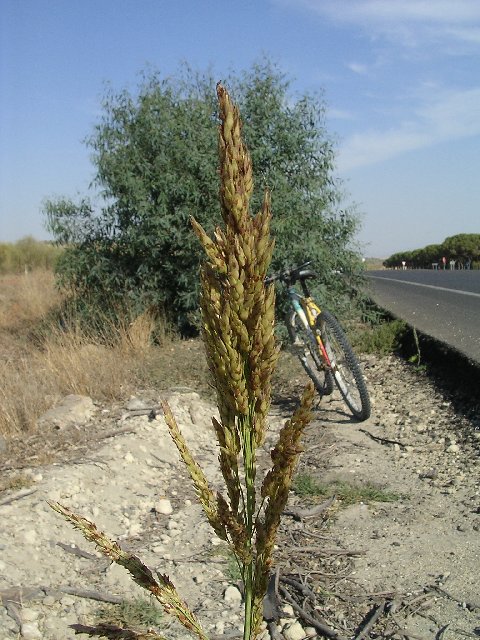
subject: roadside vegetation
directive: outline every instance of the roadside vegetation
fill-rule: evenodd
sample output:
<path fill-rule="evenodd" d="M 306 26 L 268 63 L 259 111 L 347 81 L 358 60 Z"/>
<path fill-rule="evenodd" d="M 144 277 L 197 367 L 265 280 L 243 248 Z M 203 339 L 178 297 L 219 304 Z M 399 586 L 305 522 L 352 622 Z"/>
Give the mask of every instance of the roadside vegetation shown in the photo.
<path fill-rule="evenodd" d="M 211 234 L 221 219 L 218 190 L 215 81 L 209 74 L 182 68 L 173 79 L 149 71 L 135 90 L 107 91 L 103 100 L 101 117 L 87 141 L 94 164 L 96 190 L 75 201 L 62 197 L 44 202 L 44 212 L 48 228 L 57 241 L 66 247 L 56 267 L 60 285 L 75 293 L 79 312 L 91 318 L 99 308 L 105 311 L 105 299 L 116 305 L 125 301 L 138 313 L 150 308 L 164 315 L 184 336 L 199 333 L 199 293 L 198 274 L 202 253 L 190 229 L 192 216 Z M 227 80 L 245 118 L 242 133 L 251 152 L 256 179 L 252 191 L 252 211 L 261 210 L 264 187 L 271 191 L 275 245 L 271 271 L 279 271 L 310 259 L 321 278 L 311 287 L 316 298 L 343 316 L 356 313 L 363 303 L 357 287 L 362 280 L 363 266 L 355 244 L 359 221 L 355 207 L 345 202 L 343 185 L 335 175 L 335 147 L 325 125 L 326 106 L 321 95 L 293 93 L 291 80 L 267 59 Z M 334 271 L 341 271 L 345 277 L 339 278 Z"/>
<path fill-rule="evenodd" d="M 53 271 L 39 269 L 26 273 L 0 276 L 0 407 L 0 434 L 11 436 L 34 430 L 37 418 L 63 396 L 70 393 L 90 395 L 95 400 L 109 400 L 124 397 L 146 378 L 149 365 L 155 370 L 151 348 L 154 334 L 159 345 L 169 340 L 164 326 L 147 312 L 134 317 L 125 316 L 106 319 L 103 332 L 90 332 L 80 327 L 74 316 L 67 316 L 68 304 L 56 288 Z"/>
<path fill-rule="evenodd" d="M 24 273 L 34 270 L 50 270 L 54 268 L 63 251 L 61 247 L 51 242 L 43 242 L 36 240 L 32 237 L 28 236 L 14 243 L 0 243 L 0 275 Z"/>
<path fill-rule="evenodd" d="M 446 267 L 450 268 L 450 261 L 454 261 L 454 268 L 459 269 L 480 269 L 480 234 L 459 234 L 454 236 L 448 237 L 440 244 L 434 244 L 418 249 L 409 251 L 397 252 L 384 261 L 384 266 L 388 268 L 400 268 L 405 261 L 407 268 L 432 268 L 432 264 L 437 264 L 440 269 L 442 266 L 442 258 L 446 259 Z"/>
<path fill-rule="evenodd" d="M 0 434 L 13 435 L 34 431 L 37 418 L 66 393 L 88 394 L 96 401 L 124 398 L 142 383 L 159 389 L 169 384 L 184 384 L 212 395 L 201 342 L 184 338 L 197 337 L 199 324 L 198 273 L 202 253 L 191 229 L 190 219 L 193 215 L 210 235 L 221 217 L 218 195 L 216 102 L 213 78 L 184 68 L 174 80 L 149 71 L 135 91 L 106 91 L 102 115 L 88 141 L 96 171 L 96 183 L 105 199 L 89 193 L 75 203 L 65 197 L 44 202 L 44 214 L 55 244 L 26 238 L 14 244 L 0 244 L 0 405 Z M 344 202 L 343 187 L 334 174 L 335 148 L 325 128 L 325 105 L 320 95 L 293 95 L 290 81 L 271 61 L 263 60 L 230 80 L 234 95 L 244 115 L 243 133 L 250 150 L 256 178 L 252 195 L 252 212 L 260 210 L 265 185 L 271 189 L 275 244 L 271 272 L 311 259 L 320 276 L 313 291 L 316 299 L 355 324 L 369 309 L 359 286 L 363 281 L 363 264 L 354 242 L 359 222 L 354 208 Z M 277 316 L 282 315 L 282 298 L 277 298 Z M 343 271 L 340 279 L 333 270 Z"/>
<path fill-rule="evenodd" d="M 321 482 L 309 474 L 305 473 L 300 473 L 294 478 L 292 489 L 298 496 L 303 498 L 307 497 L 312 498 L 318 497 L 325 498 L 330 498 L 334 496 L 344 507 L 361 502 L 365 503 L 378 502 L 392 502 L 400 500 L 402 496 L 377 485 L 369 483 L 364 484 L 348 482 L 344 480 L 337 480 L 329 482 Z"/>

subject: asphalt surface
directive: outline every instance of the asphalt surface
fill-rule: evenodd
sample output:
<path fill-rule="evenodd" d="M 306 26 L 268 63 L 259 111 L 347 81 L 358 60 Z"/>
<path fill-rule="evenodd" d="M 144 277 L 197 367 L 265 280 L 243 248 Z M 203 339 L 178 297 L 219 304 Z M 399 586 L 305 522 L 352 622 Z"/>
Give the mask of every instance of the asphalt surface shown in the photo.
<path fill-rule="evenodd" d="M 431 270 L 397 271 L 383 270 L 367 272 L 371 288 L 370 293 L 372 298 L 378 305 L 422 332 L 446 344 L 462 353 L 475 362 L 480 363 L 480 271 L 459 270 L 455 271 Z"/>

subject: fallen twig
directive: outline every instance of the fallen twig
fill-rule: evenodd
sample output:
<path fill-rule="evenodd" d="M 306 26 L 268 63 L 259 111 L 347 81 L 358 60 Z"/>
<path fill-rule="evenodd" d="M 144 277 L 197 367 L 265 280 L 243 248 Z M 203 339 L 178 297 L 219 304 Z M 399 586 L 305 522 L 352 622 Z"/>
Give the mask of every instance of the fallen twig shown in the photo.
<path fill-rule="evenodd" d="M 438 593 L 444 596 L 461 605 L 463 605 L 470 611 L 475 611 L 480 609 L 480 604 L 478 603 L 466 602 L 457 598 L 442 588 L 436 585 L 431 585 L 427 588 Z"/>
<path fill-rule="evenodd" d="M 356 550 L 332 549 L 325 549 L 319 546 L 305 546 L 303 547 L 295 547 L 295 552 L 308 553 L 317 553 L 320 555 L 351 556 L 365 555 L 366 551 Z"/>
<path fill-rule="evenodd" d="M 376 436 L 370 432 L 364 429 L 361 428 L 358 430 L 365 434 L 375 441 L 382 443 L 380 444 L 385 444 L 398 445 L 404 448 L 409 445 L 407 445 L 400 441 L 388 439 L 389 438 L 385 438 L 378 436 Z"/>
<path fill-rule="evenodd" d="M 82 598 L 105 602 L 113 604 L 121 604 L 125 599 L 111 594 L 96 592 L 98 591 L 80 589 L 75 587 L 65 586 L 59 586 L 58 590 L 66 594 L 76 596 Z"/>
<path fill-rule="evenodd" d="M 36 489 L 31 489 L 29 490 L 23 490 L 17 494 L 1 501 L 0 502 L 0 506 L 4 506 L 9 504 L 15 501 L 23 498 L 33 494 L 38 490 Z"/>
<path fill-rule="evenodd" d="M 327 625 L 326 621 L 321 621 L 311 616 L 300 606 L 297 603 L 290 595 L 286 589 L 280 586 L 279 590 L 282 596 L 293 608 L 302 619 L 308 624 L 327 637 L 333 640 L 345 640 L 347 639 L 336 630 Z"/>
<path fill-rule="evenodd" d="M 386 605 L 386 601 L 384 601 L 380 604 L 375 606 L 367 615 L 360 625 L 357 631 L 355 636 L 355 640 L 362 640 L 367 637 L 369 633 L 373 628 L 379 618 L 385 610 Z"/>

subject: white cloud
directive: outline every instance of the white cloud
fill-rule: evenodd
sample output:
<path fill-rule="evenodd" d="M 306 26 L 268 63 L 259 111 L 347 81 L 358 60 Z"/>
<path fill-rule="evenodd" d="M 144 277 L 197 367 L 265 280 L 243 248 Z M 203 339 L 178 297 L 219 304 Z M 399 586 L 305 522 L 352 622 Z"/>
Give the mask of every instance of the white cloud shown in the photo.
<path fill-rule="evenodd" d="M 398 127 L 383 131 L 371 130 L 355 134 L 346 140 L 339 150 L 338 166 L 341 171 L 346 171 L 359 167 L 378 163 L 410 151 L 431 146 L 450 140 L 480 135 L 480 87 L 467 90 L 445 92 L 435 100 L 431 99 L 415 110 L 411 119 L 402 123 Z"/>
<path fill-rule="evenodd" d="M 356 119 L 356 115 L 350 111 L 343 109 L 331 108 L 329 107 L 327 111 L 327 116 L 329 119 L 346 120 L 350 121 Z"/>
<path fill-rule="evenodd" d="M 368 71 L 368 67 L 364 64 L 353 62 L 348 64 L 347 65 L 347 69 L 348 68 L 353 72 L 360 75 L 365 75 Z"/>
<path fill-rule="evenodd" d="M 476 0 L 308 0 L 272 0 L 275 2 L 295 7 L 303 7 L 331 20 L 338 23 L 348 24 L 361 27 L 371 37 L 383 37 L 407 47 L 414 47 L 447 41 L 472 44 L 480 44 L 480 2 Z"/>

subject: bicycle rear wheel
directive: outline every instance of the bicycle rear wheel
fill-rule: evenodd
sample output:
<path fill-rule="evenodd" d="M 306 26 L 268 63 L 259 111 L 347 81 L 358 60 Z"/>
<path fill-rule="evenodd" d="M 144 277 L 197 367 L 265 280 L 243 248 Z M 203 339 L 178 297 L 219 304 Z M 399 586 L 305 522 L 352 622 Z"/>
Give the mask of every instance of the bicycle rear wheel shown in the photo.
<path fill-rule="evenodd" d="M 317 319 L 317 325 L 326 351 L 330 361 L 333 378 L 345 402 L 356 419 L 362 422 L 371 416 L 371 407 L 369 395 L 363 374 L 359 363 L 338 320 L 329 311 L 323 311 Z"/>
<path fill-rule="evenodd" d="M 326 369 L 323 357 L 320 353 L 315 335 L 313 331 L 305 328 L 297 313 L 295 311 L 290 317 L 287 326 L 291 344 L 304 369 L 313 382 L 317 392 L 321 395 L 330 395 L 333 391 L 334 386 L 332 372 Z"/>

